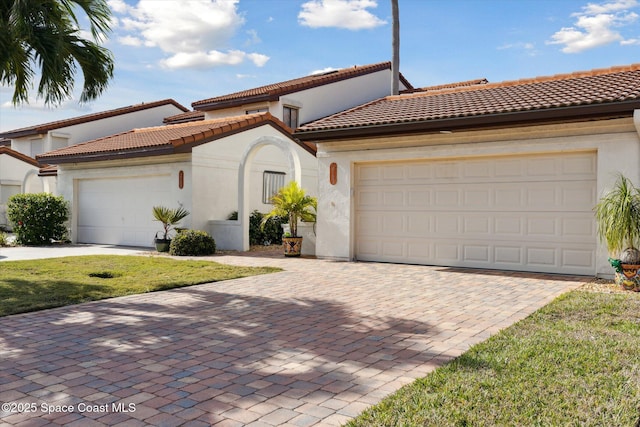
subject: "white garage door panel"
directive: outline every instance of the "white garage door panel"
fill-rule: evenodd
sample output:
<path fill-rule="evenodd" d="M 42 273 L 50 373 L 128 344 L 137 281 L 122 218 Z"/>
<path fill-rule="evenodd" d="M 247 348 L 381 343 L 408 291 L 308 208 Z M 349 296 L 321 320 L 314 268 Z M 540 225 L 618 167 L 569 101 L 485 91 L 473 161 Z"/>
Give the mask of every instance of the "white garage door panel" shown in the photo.
<path fill-rule="evenodd" d="M 134 177 L 123 179 L 90 179 L 78 181 L 78 242 L 135 246 L 151 246 L 156 232 L 161 229 L 161 224 L 153 221 L 152 207 L 161 204 L 166 204 L 169 194 L 169 175 Z"/>
<path fill-rule="evenodd" d="M 593 274 L 595 270 L 596 229 L 592 209 L 596 202 L 596 153 L 566 153 L 566 154 L 418 162 L 355 165 L 355 194 L 356 258 L 360 260 L 442 265 L 583 274 Z"/>

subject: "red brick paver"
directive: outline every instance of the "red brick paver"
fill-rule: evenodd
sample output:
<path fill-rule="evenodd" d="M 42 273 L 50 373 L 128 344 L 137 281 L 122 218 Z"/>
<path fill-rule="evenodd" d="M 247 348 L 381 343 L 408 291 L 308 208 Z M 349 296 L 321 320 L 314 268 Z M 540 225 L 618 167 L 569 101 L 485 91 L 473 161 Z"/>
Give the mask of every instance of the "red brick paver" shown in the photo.
<path fill-rule="evenodd" d="M 278 426 L 339 425 L 388 394 L 463 353 L 469 347 L 525 317 L 563 292 L 581 285 L 585 278 L 417 266 L 225 255 L 213 257 L 215 261 L 241 265 L 274 265 L 286 268 L 285 272 L 102 301 L 0 318 L 0 402 L 21 404 L 0 412 L 0 425 L 163 425 Z"/>

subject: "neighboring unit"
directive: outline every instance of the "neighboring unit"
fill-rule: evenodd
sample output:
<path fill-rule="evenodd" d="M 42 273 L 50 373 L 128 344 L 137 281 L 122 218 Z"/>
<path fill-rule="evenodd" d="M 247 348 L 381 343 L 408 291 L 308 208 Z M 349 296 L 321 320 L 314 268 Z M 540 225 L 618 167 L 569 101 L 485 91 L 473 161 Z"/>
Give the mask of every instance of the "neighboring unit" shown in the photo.
<path fill-rule="evenodd" d="M 619 172 L 640 183 L 640 65 L 492 84 L 481 81 L 414 91 L 400 96 L 389 96 L 299 127 L 294 136 L 309 144 L 316 144 L 319 167 L 317 256 L 326 258 L 591 275 L 610 275 L 606 248 L 598 242 L 593 209 L 600 195 L 614 183 Z"/>
<path fill-rule="evenodd" d="M 62 148 L 92 139 L 128 130 L 135 126 L 150 126 L 162 124 L 165 117 L 188 111 L 188 109 L 171 99 L 139 104 L 102 112 L 22 128 L 0 133 L 0 149 L 6 147 L 11 148 L 0 151 L 0 212 L 4 212 L 8 195 L 19 193 L 49 192 L 56 193 L 56 169 L 51 167 L 40 170 L 39 165 L 35 158 L 38 154 Z M 0 213 L 0 225 L 6 224 L 4 216 Z"/>
<path fill-rule="evenodd" d="M 24 185 L 25 177 L 32 171 L 37 171 L 39 166 L 37 160 L 11 149 L 8 146 L 0 145 L 0 228 L 10 228 L 6 214 L 6 205 L 8 200 L 12 195 L 21 193 Z"/>
<path fill-rule="evenodd" d="M 185 227 L 207 231 L 213 236 L 219 249 L 249 250 L 248 217 L 253 209 L 263 212 L 271 210 L 270 197 L 288 181 L 295 180 L 312 195 L 317 194 L 317 163 L 314 144 L 302 144 L 292 137 L 293 129 L 302 123 L 376 99 L 389 93 L 390 63 L 352 67 L 327 73 L 304 77 L 193 103 L 194 110 L 165 116 L 165 126 L 149 127 L 134 125 L 128 131 L 37 155 L 38 161 L 58 166 L 58 192 L 72 203 L 72 240 L 76 242 L 144 246 L 151 246 L 155 233 L 161 225 L 153 222 L 152 206 L 161 205 L 171 208 L 182 206 L 192 214 L 182 222 Z M 226 220 L 233 211 L 238 211 L 239 220 Z M 405 79 L 403 89 L 413 89 Z"/>

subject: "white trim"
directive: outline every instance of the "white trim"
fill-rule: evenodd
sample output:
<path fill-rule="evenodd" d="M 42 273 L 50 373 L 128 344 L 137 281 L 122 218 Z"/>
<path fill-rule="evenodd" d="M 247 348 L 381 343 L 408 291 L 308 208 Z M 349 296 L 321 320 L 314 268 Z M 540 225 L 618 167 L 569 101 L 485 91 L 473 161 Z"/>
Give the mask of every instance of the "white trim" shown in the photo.
<path fill-rule="evenodd" d="M 291 179 L 300 184 L 302 175 L 300 159 L 298 154 L 294 151 L 290 141 L 285 139 L 271 136 L 261 136 L 250 144 L 246 148 L 241 158 L 242 159 L 238 169 L 238 219 L 241 223 L 242 231 L 242 240 L 236 248 L 238 250 L 246 251 L 250 249 L 249 236 L 249 210 L 248 208 L 250 204 L 248 187 L 250 183 L 250 165 L 258 151 L 265 146 L 272 145 L 278 147 L 287 157 Z"/>

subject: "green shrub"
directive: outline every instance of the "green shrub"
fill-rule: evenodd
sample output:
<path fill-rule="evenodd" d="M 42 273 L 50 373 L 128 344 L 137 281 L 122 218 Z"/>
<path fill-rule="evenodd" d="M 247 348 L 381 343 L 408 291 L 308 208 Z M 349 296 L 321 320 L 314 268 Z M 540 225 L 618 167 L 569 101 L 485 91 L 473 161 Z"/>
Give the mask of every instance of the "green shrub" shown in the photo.
<path fill-rule="evenodd" d="M 5 246 L 9 246 L 9 243 L 8 236 L 5 232 L 1 231 L 0 232 L 0 247 Z"/>
<path fill-rule="evenodd" d="M 281 225 L 288 223 L 287 218 L 279 217 L 270 218 L 265 224 L 264 230 L 261 228 L 261 224 L 264 214 L 255 209 L 250 215 L 249 224 L 249 239 L 251 245 L 278 245 L 282 244 L 282 235 L 283 233 Z M 238 214 L 236 210 L 228 216 L 228 220 L 238 220 Z"/>
<path fill-rule="evenodd" d="M 17 243 L 25 245 L 37 245 L 50 244 L 54 241 L 66 240 L 67 233 L 65 223 L 68 219 L 69 212 L 68 203 L 60 196 L 56 196 L 46 193 L 36 194 L 17 194 L 10 197 L 7 204 L 7 217 L 12 223 Z"/>
<path fill-rule="evenodd" d="M 176 235 L 172 240 L 170 245 L 169 254 L 176 256 L 191 256 L 210 255 L 215 253 L 216 246 L 214 240 L 210 235 L 203 231 L 197 230 L 185 230 Z"/>

